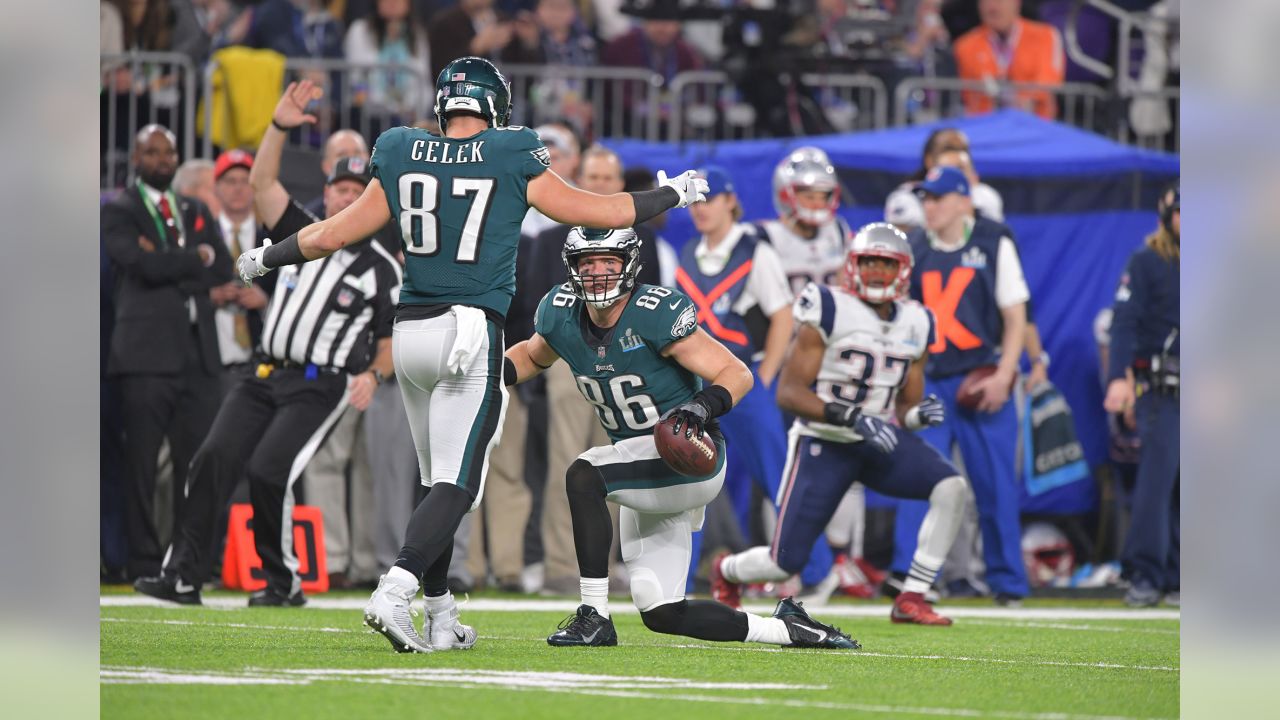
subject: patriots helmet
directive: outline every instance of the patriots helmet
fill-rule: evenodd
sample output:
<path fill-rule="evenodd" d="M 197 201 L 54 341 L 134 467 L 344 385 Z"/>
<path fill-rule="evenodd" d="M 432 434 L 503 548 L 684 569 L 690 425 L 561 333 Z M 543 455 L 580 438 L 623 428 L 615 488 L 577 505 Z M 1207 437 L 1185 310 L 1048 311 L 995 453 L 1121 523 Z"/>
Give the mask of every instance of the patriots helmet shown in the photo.
<path fill-rule="evenodd" d="M 913 266 L 913 256 L 906 235 L 890 223 L 878 222 L 866 225 L 859 229 L 850 242 L 845 265 L 845 289 L 868 302 L 881 303 L 906 297 L 910 287 L 910 276 Z M 894 261 L 898 266 L 892 270 L 860 266 L 860 259 L 873 257 Z"/>
<path fill-rule="evenodd" d="M 482 117 L 493 127 L 505 126 L 510 118 L 512 108 L 510 86 L 507 80 L 494 64 L 485 58 L 470 56 L 456 59 L 446 64 L 437 77 L 434 111 L 442 132 L 446 129 L 448 112 L 465 111 Z"/>
<path fill-rule="evenodd" d="M 592 229 L 578 226 L 571 229 L 561 253 L 563 261 L 568 271 L 570 285 L 574 294 L 598 309 L 607 308 L 635 288 L 637 275 L 642 267 L 639 256 L 641 240 L 633 229 Z M 617 255 L 621 260 L 623 265 L 621 272 L 601 275 L 584 275 L 579 272 L 579 262 L 584 257 L 599 254 Z"/>
<path fill-rule="evenodd" d="M 806 146 L 794 150 L 775 167 L 772 184 L 775 210 L 782 217 L 792 217 L 809 225 L 820 226 L 830 222 L 834 217 L 840 201 L 840 185 L 834 168 L 825 152 L 817 147 Z M 799 190 L 812 189 L 828 193 L 826 204 L 820 208 L 802 207 L 797 196 Z"/>

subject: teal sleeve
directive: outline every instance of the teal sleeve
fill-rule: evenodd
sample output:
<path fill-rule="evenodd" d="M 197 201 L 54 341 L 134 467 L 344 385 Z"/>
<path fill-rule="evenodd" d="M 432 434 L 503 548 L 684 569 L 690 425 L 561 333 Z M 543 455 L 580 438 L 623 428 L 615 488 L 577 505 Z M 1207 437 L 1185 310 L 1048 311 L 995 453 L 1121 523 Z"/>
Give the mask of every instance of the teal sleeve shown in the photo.
<path fill-rule="evenodd" d="M 384 187 L 388 186 L 389 178 L 393 183 L 395 180 L 392 170 L 395 158 L 399 156 L 399 152 L 403 144 L 402 140 L 408 128 L 402 127 L 396 127 L 383 132 L 376 141 L 370 158 L 371 172 L 374 177 L 378 178 Z"/>
<path fill-rule="evenodd" d="M 671 290 L 669 295 L 658 297 L 657 293 L 647 292 L 652 286 L 644 286 L 644 290 L 630 301 L 635 304 L 641 297 L 656 298 L 660 304 L 650 310 L 644 306 L 652 304 L 652 300 L 644 300 L 638 311 L 646 313 L 646 338 L 654 349 L 660 351 L 675 341 L 693 334 L 698 329 L 697 308 L 688 296 L 678 290 Z"/>
<path fill-rule="evenodd" d="M 505 138 L 508 151 L 514 159 L 518 174 L 526 178 L 533 178 L 545 172 L 550 166 L 550 158 L 549 151 L 533 130 L 523 127 L 511 127 L 504 131 L 511 134 Z"/>
<path fill-rule="evenodd" d="M 534 330 L 549 342 L 557 323 L 557 317 L 563 308 L 571 307 L 579 300 L 570 291 L 567 284 L 554 287 L 546 293 L 540 302 L 535 312 L 534 323 Z"/>

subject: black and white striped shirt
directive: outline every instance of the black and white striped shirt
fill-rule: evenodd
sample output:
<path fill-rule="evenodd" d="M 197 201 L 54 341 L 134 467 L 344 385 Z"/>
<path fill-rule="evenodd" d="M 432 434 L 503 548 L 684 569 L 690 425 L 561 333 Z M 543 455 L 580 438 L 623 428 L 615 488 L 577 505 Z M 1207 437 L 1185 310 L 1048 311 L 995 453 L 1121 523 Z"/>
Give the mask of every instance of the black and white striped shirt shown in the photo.
<path fill-rule="evenodd" d="M 365 241 L 338 251 L 324 259 L 281 268 L 272 297 L 266 310 L 260 350 L 272 359 L 319 366 L 341 368 L 350 373 L 363 372 L 373 359 L 377 339 L 390 336 L 402 278 L 401 268 L 395 259 L 376 242 Z M 286 237 L 317 220 L 293 201 L 271 233 L 272 237 Z"/>

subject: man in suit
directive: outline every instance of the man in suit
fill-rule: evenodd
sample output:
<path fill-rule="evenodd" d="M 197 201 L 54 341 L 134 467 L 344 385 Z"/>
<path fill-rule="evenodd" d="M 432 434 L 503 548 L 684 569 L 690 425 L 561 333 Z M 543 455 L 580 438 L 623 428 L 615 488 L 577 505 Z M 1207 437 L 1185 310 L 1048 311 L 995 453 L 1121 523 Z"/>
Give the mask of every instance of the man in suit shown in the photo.
<path fill-rule="evenodd" d="M 120 383 L 126 444 L 128 553 L 127 572 L 131 578 L 159 574 L 163 547 L 154 506 L 157 460 L 162 441 L 168 437 L 174 469 L 174 516 L 178 515 L 189 461 L 205 435 L 219 406 L 221 365 L 209 289 L 232 279 L 231 260 L 211 212 L 196 199 L 176 196 L 171 187 L 178 160 L 174 135 L 161 125 L 149 125 L 139 131 L 133 158 L 139 180 L 101 209 L 103 243 L 114 270 L 115 323 L 106 371 Z"/>

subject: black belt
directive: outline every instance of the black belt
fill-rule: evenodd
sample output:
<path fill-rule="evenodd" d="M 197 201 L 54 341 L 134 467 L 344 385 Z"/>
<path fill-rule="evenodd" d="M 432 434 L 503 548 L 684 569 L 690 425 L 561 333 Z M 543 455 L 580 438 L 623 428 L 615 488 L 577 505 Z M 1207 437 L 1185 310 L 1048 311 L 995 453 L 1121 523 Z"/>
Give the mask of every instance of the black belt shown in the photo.
<path fill-rule="evenodd" d="M 282 360 L 266 357 L 255 358 L 256 366 L 256 377 L 264 379 L 268 377 L 275 371 L 280 370 L 302 371 L 309 380 L 322 375 L 339 375 L 346 371 L 342 368 L 334 366 L 319 366 L 312 363 L 300 363 L 290 360 Z"/>

